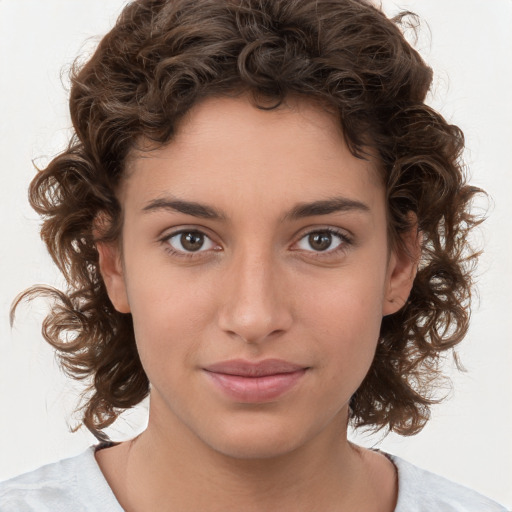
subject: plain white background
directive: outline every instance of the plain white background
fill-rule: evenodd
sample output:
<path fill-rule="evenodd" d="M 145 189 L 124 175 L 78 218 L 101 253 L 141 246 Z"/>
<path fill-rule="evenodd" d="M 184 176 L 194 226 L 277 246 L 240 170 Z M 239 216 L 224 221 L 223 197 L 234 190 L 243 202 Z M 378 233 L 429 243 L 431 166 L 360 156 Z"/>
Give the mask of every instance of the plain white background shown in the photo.
<path fill-rule="evenodd" d="M 511 405 L 512 323 L 512 200 L 511 154 L 512 138 L 512 35 L 512 0 L 384 1 L 384 9 L 393 14 L 401 7 L 418 13 L 425 22 L 417 46 L 437 74 L 429 102 L 465 131 L 468 149 L 465 154 L 475 184 L 486 189 L 493 200 L 481 237 L 485 248 L 479 271 L 479 296 L 475 302 L 471 331 L 459 351 L 468 373 L 454 375 L 454 389 L 445 403 L 434 409 L 431 423 L 418 435 L 411 438 L 355 436 L 360 442 L 387 450 L 426 468 L 474 488 L 512 507 L 512 409 Z M 26 191 L 34 172 L 32 161 L 42 166 L 64 147 L 70 133 L 65 88 L 66 67 L 78 54 L 90 51 L 103 33 L 111 26 L 125 1 L 117 0 L 0 0 L 0 415 L 0 480 L 52 461 L 79 453 L 94 440 L 86 431 L 68 432 L 78 419 L 71 414 L 79 391 L 60 374 L 52 353 L 38 333 L 46 306 L 39 302 L 22 308 L 12 331 L 8 321 L 9 305 L 17 293 L 35 283 L 62 284 L 38 235 L 39 220 L 27 204 Z M 144 407 L 122 419 L 112 432 L 113 437 L 129 436 L 144 426 Z"/>

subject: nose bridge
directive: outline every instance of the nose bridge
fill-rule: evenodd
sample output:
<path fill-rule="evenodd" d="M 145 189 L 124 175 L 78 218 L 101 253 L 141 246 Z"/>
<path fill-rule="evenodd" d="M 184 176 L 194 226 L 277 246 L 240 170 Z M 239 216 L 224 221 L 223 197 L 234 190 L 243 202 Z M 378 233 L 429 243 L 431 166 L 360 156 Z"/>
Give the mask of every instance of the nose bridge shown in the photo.
<path fill-rule="evenodd" d="M 223 330 L 236 335 L 247 342 L 259 342 L 271 335 L 287 330 L 291 320 L 291 313 L 286 299 L 286 295 L 282 293 L 284 284 L 276 259 L 271 250 L 262 248 L 255 250 L 254 246 L 240 251 L 233 257 L 225 284 L 223 306 L 220 315 L 220 325 Z"/>

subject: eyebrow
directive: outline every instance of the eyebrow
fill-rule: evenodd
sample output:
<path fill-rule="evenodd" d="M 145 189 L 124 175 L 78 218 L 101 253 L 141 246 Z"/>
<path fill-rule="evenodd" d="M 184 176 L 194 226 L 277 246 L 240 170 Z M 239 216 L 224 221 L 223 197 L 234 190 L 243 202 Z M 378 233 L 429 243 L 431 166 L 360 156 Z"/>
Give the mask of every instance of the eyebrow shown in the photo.
<path fill-rule="evenodd" d="M 298 204 L 285 214 L 281 221 L 294 220 L 313 216 L 326 215 L 339 212 L 359 211 L 362 212 L 370 212 L 369 206 L 360 201 L 342 197 L 334 197 L 334 198 Z M 141 211 L 150 212 L 164 210 L 169 210 L 200 218 L 216 220 L 226 220 L 226 214 L 210 206 L 196 202 L 170 198 L 158 198 L 149 202 Z"/>
<path fill-rule="evenodd" d="M 212 207 L 195 202 L 168 198 L 159 198 L 151 201 L 143 208 L 143 212 L 150 212 L 162 210 L 169 210 L 200 218 L 218 220 L 224 220 L 226 217 L 223 213 Z"/>
<path fill-rule="evenodd" d="M 296 220 L 307 217 L 322 215 L 326 215 L 339 212 L 347 212 L 351 211 L 370 212 L 370 207 L 363 202 L 343 197 L 335 197 L 329 199 L 316 201 L 307 203 L 301 203 L 292 208 L 292 210 L 285 215 L 283 220 Z"/>

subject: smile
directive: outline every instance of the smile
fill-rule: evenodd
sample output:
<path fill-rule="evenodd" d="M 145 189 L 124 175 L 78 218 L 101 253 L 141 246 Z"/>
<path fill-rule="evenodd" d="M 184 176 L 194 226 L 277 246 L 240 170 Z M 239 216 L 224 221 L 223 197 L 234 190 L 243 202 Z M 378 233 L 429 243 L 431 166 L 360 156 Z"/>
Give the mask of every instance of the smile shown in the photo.
<path fill-rule="evenodd" d="M 226 396 L 235 400 L 248 403 L 259 403 L 271 401 L 276 399 L 297 385 L 305 374 L 308 368 L 300 366 L 280 360 L 270 359 L 257 363 L 252 363 L 241 360 L 228 361 L 212 365 L 204 369 L 210 381 L 218 389 Z"/>

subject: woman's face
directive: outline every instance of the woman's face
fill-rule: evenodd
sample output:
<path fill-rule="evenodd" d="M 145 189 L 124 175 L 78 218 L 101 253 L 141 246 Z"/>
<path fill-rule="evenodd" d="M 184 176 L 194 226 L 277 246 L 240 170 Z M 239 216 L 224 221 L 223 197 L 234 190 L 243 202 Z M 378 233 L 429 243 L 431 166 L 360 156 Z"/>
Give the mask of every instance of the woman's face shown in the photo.
<path fill-rule="evenodd" d="M 317 441 L 339 439 L 346 429 L 348 402 L 368 371 L 375 352 L 382 316 L 396 311 L 409 292 L 412 270 L 410 262 L 390 252 L 387 240 L 385 192 L 373 162 L 352 157 L 333 118 L 312 103 L 291 99 L 280 109 L 266 112 L 253 107 L 246 98 L 230 99 L 208 99 L 191 110 L 173 141 L 162 149 L 132 155 L 120 195 L 124 216 L 122 256 L 113 247 L 100 246 L 101 266 L 110 296 L 118 311 L 131 312 L 140 357 L 151 384 L 150 425 L 233 457 L 256 458 L 282 454 Z"/>

